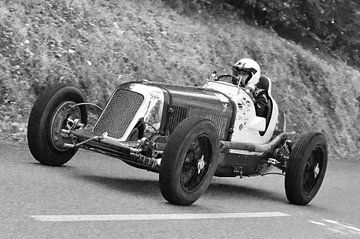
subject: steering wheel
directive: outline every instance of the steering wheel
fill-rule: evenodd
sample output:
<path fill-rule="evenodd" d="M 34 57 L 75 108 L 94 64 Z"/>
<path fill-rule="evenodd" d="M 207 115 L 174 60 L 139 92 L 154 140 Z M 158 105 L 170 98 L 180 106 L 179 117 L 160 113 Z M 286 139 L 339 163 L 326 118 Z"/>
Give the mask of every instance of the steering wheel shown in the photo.
<path fill-rule="evenodd" d="M 230 84 L 235 86 L 237 85 L 232 82 L 237 81 L 238 81 L 238 79 L 235 75 L 229 74 L 223 74 L 225 75 L 220 75 L 214 80 L 217 81 L 221 81 L 227 84 Z M 254 99 L 252 93 L 250 93 L 250 92 L 246 90 L 246 88 L 240 85 L 238 86 L 245 91 L 251 98 L 254 102 Z"/>
<path fill-rule="evenodd" d="M 219 75 L 216 80 L 217 81 L 223 81 L 227 83 L 230 83 L 235 85 L 234 82 L 238 81 L 238 78 L 235 76 L 231 74 L 225 74 L 223 75 Z M 226 80 L 221 78 L 230 78 L 230 80 Z"/>

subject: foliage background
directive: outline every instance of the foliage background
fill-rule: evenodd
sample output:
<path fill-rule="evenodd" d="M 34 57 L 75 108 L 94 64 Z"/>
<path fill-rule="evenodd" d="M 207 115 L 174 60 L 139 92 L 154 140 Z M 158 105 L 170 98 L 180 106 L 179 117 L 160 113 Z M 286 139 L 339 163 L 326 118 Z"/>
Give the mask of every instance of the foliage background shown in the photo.
<path fill-rule="evenodd" d="M 55 82 L 69 82 L 75 84 L 85 92 L 88 101 L 104 105 L 116 85 L 129 80 L 142 79 L 191 85 L 204 83 L 209 72 L 215 69 L 219 71 L 228 70 L 231 64 L 242 57 L 251 57 L 259 62 L 264 73 L 272 78 L 274 83 L 273 93 L 281 108 L 288 116 L 288 125 L 290 130 L 294 129 L 299 132 L 310 130 L 320 130 L 328 136 L 331 158 L 354 160 L 359 159 L 360 132 L 360 73 L 355 66 L 351 67 L 341 58 L 330 57 L 313 48 L 304 48 L 292 40 L 282 39 L 269 22 L 262 23 L 254 18 L 257 9 L 264 4 L 274 4 L 281 1 L 244 1 L 247 5 L 233 5 L 228 2 L 199 0 L 195 1 L 175 0 L 170 1 L 152 0 L 13 0 L 0 2 L 0 137 L 2 141 L 26 142 L 26 123 L 34 100 L 44 87 Z M 255 13 L 248 16 L 244 13 L 249 6 L 253 6 Z M 273 12 L 269 10 L 267 17 L 274 17 Z"/>
<path fill-rule="evenodd" d="M 319 53 L 329 54 L 334 57 L 341 59 L 351 65 L 360 68 L 360 1 L 354 0 L 277 0 L 247 0 L 243 1 L 231 0 L 224 1 L 232 5 L 241 11 L 244 18 L 257 25 L 274 30 L 282 37 L 292 40 Z"/>

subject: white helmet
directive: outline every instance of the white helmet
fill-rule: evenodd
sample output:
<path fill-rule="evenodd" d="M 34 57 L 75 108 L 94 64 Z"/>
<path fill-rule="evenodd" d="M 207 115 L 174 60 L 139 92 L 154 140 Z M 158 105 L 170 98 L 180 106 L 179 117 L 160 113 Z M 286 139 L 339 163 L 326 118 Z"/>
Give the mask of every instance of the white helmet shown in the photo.
<path fill-rule="evenodd" d="M 254 86 L 259 82 L 260 74 L 261 76 L 260 68 L 259 64 L 255 61 L 249 58 L 243 58 L 234 64 L 232 68 L 234 76 L 238 76 L 239 74 L 243 72 L 247 73 L 248 77 L 243 77 L 238 80 L 242 81 L 240 82 L 241 86 L 245 87 L 249 85 L 249 84 Z"/>

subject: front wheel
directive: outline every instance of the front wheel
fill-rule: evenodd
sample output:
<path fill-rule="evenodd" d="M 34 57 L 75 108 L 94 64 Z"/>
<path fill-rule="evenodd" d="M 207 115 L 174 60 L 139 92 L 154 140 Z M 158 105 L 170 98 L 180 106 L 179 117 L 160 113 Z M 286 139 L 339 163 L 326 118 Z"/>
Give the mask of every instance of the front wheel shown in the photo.
<path fill-rule="evenodd" d="M 315 197 L 321 185 L 325 175 L 328 160 L 327 143 L 325 136 L 321 133 L 315 132 L 310 132 L 300 136 L 299 140 L 295 144 L 290 157 L 285 177 L 285 187 L 286 195 L 290 203 L 301 205 L 306 205 Z"/>
<path fill-rule="evenodd" d="M 190 205 L 196 201 L 206 190 L 210 183 L 215 171 L 219 157 L 219 140 L 217 128 L 212 121 L 198 117 L 192 117 L 184 120 L 180 123 L 169 137 L 161 162 L 159 178 L 161 192 L 166 200 L 173 204 L 180 205 Z"/>
<path fill-rule="evenodd" d="M 87 114 L 85 106 L 76 106 L 76 104 L 84 102 L 84 96 L 78 88 L 67 84 L 56 84 L 46 89 L 37 99 L 31 111 L 28 123 L 28 131 L 27 136 L 29 148 L 34 158 L 42 164 L 54 166 L 58 166 L 62 165 L 71 159 L 74 154 L 76 153 L 77 149 L 71 149 L 64 147 L 64 143 L 70 143 L 67 139 L 62 137 L 61 129 L 67 129 L 69 120 L 79 119 L 85 125 L 87 121 Z"/>

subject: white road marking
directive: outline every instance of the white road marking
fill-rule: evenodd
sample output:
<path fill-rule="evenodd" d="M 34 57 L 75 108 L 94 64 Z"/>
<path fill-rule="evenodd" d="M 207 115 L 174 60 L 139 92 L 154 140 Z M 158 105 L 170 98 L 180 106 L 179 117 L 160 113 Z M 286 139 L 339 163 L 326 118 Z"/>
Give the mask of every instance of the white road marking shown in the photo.
<path fill-rule="evenodd" d="M 340 223 L 334 220 L 326 219 L 322 219 L 323 221 L 334 224 L 340 224 Z"/>
<path fill-rule="evenodd" d="M 322 219 L 321 222 L 317 221 L 309 220 L 309 222 L 318 225 L 323 226 L 328 230 L 337 233 L 345 235 L 356 234 L 356 235 L 360 235 L 360 229 L 352 225 L 349 225 L 343 224 L 337 221 L 328 219 Z"/>
<path fill-rule="evenodd" d="M 328 230 L 335 233 L 344 234 L 348 234 L 348 232 L 345 232 L 340 229 L 330 228 L 328 228 Z"/>
<path fill-rule="evenodd" d="M 223 219 L 246 218 L 259 218 L 276 217 L 280 217 L 291 216 L 281 212 L 255 212 L 251 213 L 224 213 L 202 214 L 130 214 L 108 215 L 33 215 L 29 217 L 39 221 L 54 222 L 62 222 L 85 221 L 126 221 L 149 220 L 180 220 L 203 219 Z"/>
<path fill-rule="evenodd" d="M 309 220 L 309 222 L 315 224 L 323 226 L 327 225 L 325 224 L 320 222 Z"/>
<path fill-rule="evenodd" d="M 334 224 L 338 225 L 340 227 L 346 228 L 352 230 L 356 232 L 360 232 L 360 229 L 353 226 L 349 226 L 336 221 L 327 219 L 323 219 L 323 221 Z"/>

